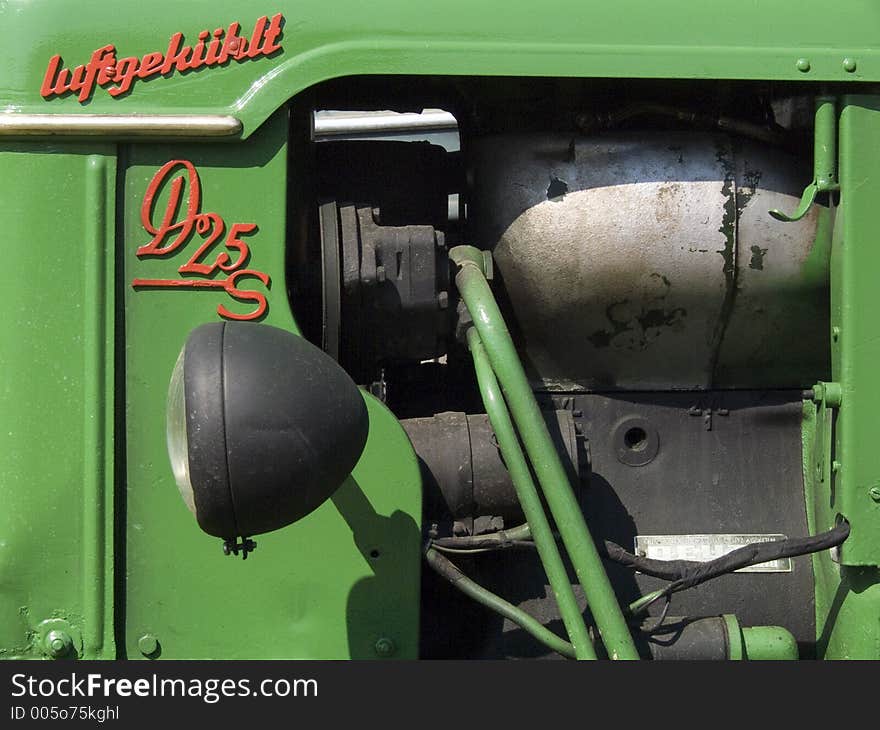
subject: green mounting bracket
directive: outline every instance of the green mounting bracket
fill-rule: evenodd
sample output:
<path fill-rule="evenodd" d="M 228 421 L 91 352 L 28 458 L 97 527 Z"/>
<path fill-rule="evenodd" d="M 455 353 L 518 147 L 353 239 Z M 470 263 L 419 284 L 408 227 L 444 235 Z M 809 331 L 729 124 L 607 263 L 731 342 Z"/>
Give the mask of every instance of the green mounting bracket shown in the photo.
<path fill-rule="evenodd" d="M 768 212 L 773 218 L 782 222 L 790 222 L 799 220 L 804 217 L 820 192 L 831 192 L 839 190 L 839 184 L 837 172 L 837 121 L 836 100 L 832 97 L 817 97 L 816 102 L 814 130 L 814 179 L 804 190 L 796 210 L 790 216 L 776 208 Z"/>
<path fill-rule="evenodd" d="M 820 382 L 813 386 L 813 398 L 817 405 L 816 436 L 813 454 L 817 480 L 821 483 L 830 483 L 832 473 L 838 470 L 839 464 L 832 459 L 833 410 L 841 405 L 842 399 L 842 389 L 840 383 L 830 382 Z"/>

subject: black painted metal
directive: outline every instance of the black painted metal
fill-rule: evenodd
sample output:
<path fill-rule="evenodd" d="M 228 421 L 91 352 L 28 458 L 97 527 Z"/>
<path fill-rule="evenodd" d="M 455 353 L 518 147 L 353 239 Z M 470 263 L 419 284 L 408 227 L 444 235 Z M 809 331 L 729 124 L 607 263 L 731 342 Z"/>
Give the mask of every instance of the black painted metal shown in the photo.
<path fill-rule="evenodd" d="M 545 399 L 544 406 L 565 406 L 572 410 L 590 444 L 592 471 L 590 482 L 578 486 L 579 497 L 595 540 L 610 539 L 631 550 L 636 534 L 712 534 L 727 533 L 807 535 L 801 454 L 801 391 L 749 391 L 562 395 Z M 779 625 L 791 630 L 805 653 L 815 638 L 813 575 L 809 556 L 792 559 L 792 573 L 740 573 L 724 576 L 673 597 L 672 612 L 680 616 L 709 616 L 734 613 L 743 626 Z M 467 567 L 473 577 L 559 631 L 563 631 L 536 555 L 519 550 L 480 556 Z M 489 658 L 509 656 L 541 656 L 547 653 L 515 625 L 486 616 L 485 643 L 471 655 Z M 632 418 L 642 419 L 647 428 L 656 430 L 658 446 L 655 458 L 639 467 L 620 461 L 614 426 Z M 620 601 L 626 604 L 665 583 L 609 562 L 605 565 Z M 662 603 L 650 609 L 656 616 L 662 609 Z"/>

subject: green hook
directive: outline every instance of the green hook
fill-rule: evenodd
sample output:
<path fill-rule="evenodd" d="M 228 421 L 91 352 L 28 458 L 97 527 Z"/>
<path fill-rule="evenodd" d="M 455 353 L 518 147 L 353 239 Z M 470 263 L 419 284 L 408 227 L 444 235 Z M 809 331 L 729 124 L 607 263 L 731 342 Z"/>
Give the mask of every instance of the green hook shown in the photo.
<path fill-rule="evenodd" d="M 775 208 L 770 210 L 769 214 L 775 219 L 782 222 L 791 222 L 799 220 L 804 217 L 813 203 L 819 191 L 819 187 L 814 180 L 805 189 L 796 210 L 790 215 L 787 214 Z"/>
<path fill-rule="evenodd" d="M 839 189 L 837 174 L 837 118 L 835 98 L 821 96 L 816 98 L 814 130 L 814 176 L 812 182 L 806 187 L 796 210 L 790 216 L 777 209 L 770 210 L 769 214 L 778 221 L 787 222 L 797 221 L 804 217 L 820 192 L 831 192 Z"/>

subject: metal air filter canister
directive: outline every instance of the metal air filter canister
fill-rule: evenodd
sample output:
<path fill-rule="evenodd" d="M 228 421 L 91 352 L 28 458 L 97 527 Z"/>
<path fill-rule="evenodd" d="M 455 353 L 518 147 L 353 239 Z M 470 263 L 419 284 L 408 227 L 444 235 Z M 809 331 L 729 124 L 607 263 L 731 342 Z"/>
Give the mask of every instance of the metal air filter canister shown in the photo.
<path fill-rule="evenodd" d="M 830 210 L 816 204 L 800 222 L 781 223 L 768 216 L 769 209 L 793 210 L 810 175 L 810 162 L 773 147 L 722 134 L 663 131 L 578 137 L 562 133 L 507 134 L 474 140 L 470 218 L 475 244 L 494 253 L 499 288 L 534 385 L 548 390 L 633 389 L 637 390 L 806 387 L 828 375 Z"/>

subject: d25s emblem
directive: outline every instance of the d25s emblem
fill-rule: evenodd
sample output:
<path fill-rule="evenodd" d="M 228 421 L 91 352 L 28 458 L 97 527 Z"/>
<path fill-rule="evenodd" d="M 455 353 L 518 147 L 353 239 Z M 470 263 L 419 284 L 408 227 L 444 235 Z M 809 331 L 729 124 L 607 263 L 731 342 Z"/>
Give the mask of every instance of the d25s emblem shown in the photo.
<path fill-rule="evenodd" d="M 148 186 L 142 202 L 140 214 L 142 227 L 152 238 L 137 249 L 137 257 L 168 257 L 189 250 L 191 255 L 176 271 L 184 278 L 172 279 L 133 278 L 132 285 L 135 289 L 194 289 L 221 290 L 237 301 L 254 303 L 254 309 L 246 314 L 233 313 L 221 303 L 217 308 L 219 316 L 233 320 L 253 320 L 262 317 L 268 308 L 267 297 L 263 292 L 242 288 L 242 280 L 257 278 L 268 290 L 271 278 L 266 273 L 247 267 L 251 249 L 245 239 L 257 231 L 256 223 L 233 223 L 228 227 L 223 217 L 217 212 L 201 212 L 201 183 L 195 166 L 188 160 L 170 160 L 157 171 Z M 168 202 L 162 211 L 157 210 L 157 194 L 167 184 L 169 192 Z M 202 239 L 197 247 L 186 247 L 194 235 Z"/>

